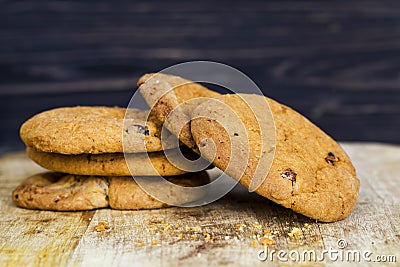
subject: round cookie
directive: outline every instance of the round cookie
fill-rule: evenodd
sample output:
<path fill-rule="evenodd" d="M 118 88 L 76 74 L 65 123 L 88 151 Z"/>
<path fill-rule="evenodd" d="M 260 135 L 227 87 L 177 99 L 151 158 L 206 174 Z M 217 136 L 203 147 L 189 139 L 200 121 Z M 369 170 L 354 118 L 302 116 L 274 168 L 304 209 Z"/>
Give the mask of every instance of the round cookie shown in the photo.
<path fill-rule="evenodd" d="M 113 177 L 83 176 L 52 172 L 47 172 L 34 175 L 24 180 L 12 193 L 12 199 L 17 206 L 32 209 L 67 211 L 89 210 L 98 208 L 102 208 L 110 206 L 115 209 L 150 209 L 166 207 L 170 205 L 159 201 L 146 194 L 134 180 L 130 177 Z M 175 176 L 166 178 L 168 181 L 183 186 L 191 187 L 203 185 L 209 183 L 209 176 L 205 171 L 188 175 Z M 182 194 L 175 196 L 174 200 L 178 203 L 185 203 L 195 201 L 208 194 L 204 190 L 197 194 L 191 194 L 182 190 Z M 153 186 L 158 186 L 159 190 L 163 190 L 157 183 Z"/>
<path fill-rule="evenodd" d="M 103 208 L 108 206 L 108 181 L 107 177 L 101 177 L 79 176 L 67 174 L 51 172 L 47 172 L 34 175 L 24 180 L 12 193 L 12 197 L 14 202 L 17 206 L 32 209 L 67 211 L 88 210 L 99 208 Z"/>
<path fill-rule="evenodd" d="M 256 173 L 264 172 L 264 176 L 255 192 L 283 206 L 320 221 L 329 222 L 340 220 L 348 216 L 354 209 L 357 201 L 359 185 L 355 170 L 349 158 L 343 149 L 330 137 L 304 117 L 290 108 L 264 96 L 243 95 L 224 95 L 215 98 L 219 101 L 207 101 L 196 108 L 192 114 L 191 129 L 192 134 L 202 153 L 202 156 L 224 171 L 245 186 L 249 188 Z M 260 106 L 265 106 L 265 101 L 269 106 L 273 118 L 269 118 L 262 124 L 258 124 L 254 116 L 248 115 L 253 113 L 269 115 L 269 111 L 260 109 Z M 273 139 L 266 135 L 260 136 L 259 129 L 271 127 L 276 132 Z M 242 154 L 235 152 L 242 144 L 245 149 Z M 241 160 L 245 162 L 242 170 L 238 171 L 237 166 L 243 166 Z M 257 167 L 260 165 L 269 167 L 263 170 Z M 227 112 L 222 106 L 229 108 L 232 112 Z M 236 113 L 236 118 L 231 116 Z M 265 123 L 270 124 L 265 127 Z"/>
<path fill-rule="evenodd" d="M 187 172 L 174 166 L 166 157 L 163 152 L 139 153 L 133 153 L 125 154 L 121 153 L 89 154 L 69 155 L 54 153 L 40 152 L 28 147 L 27 152 L 28 157 L 41 166 L 45 168 L 53 171 L 79 175 L 115 176 L 154 176 L 158 175 L 165 176 L 169 176 L 182 174 Z M 130 164 L 128 169 L 127 160 Z M 173 149 L 170 153 L 175 153 Z"/>
<path fill-rule="evenodd" d="M 21 126 L 20 133 L 21 138 L 28 147 L 32 147 L 38 151 L 44 152 L 66 154 L 82 154 L 87 153 L 94 154 L 127 152 L 125 153 L 148 152 L 159 151 L 163 149 L 160 138 L 161 134 L 161 124 L 157 122 L 154 115 L 150 115 L 147 121 L 148 111 L 115 107 L 106 107 L 78 106 L 76 107 L 66 107 L 49 110 L 36 115 L 29 119 Z M 163 147 L 166 149 L 171 147 Z"/>
<path fill-rule="evenodd" d="M 189 147 L 195 150 L 197 149 L 192 137 L 190 129 L 190 115 L 195 108 L 202 102 L 208 98 L 212 98 L 221 95 L 197 83 L 176 76 L 158 73 L 152 73 L 150 74 L 146 74 L 139 78 L 137 85 L 139 86 L 140 92 L 160 122 L 164 123 L 165 127 L 172 133 L 179 138 L 180 141 Z"/>

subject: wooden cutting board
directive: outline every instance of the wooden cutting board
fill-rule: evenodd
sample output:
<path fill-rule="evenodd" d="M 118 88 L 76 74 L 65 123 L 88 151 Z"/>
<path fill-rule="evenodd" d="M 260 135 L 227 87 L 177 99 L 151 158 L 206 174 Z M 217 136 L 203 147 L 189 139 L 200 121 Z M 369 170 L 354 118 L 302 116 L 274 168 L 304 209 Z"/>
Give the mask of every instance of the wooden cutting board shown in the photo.
<path fill-rule="evenodd" d="M 400 259 L 400 147 L 377 144 L 348 143 L 343 146 L 354 161 L 361 184 L 360 197 L 355 211 L 345 220 L 334 223 L 320 223 L 281 207 L 239 186 L 220 200 L 206 206 L 191 208 L 171 208 L 146 211 L 118 211 L 107 209 L 84 212 L 57 212 L 29 210 L 18 208 L 11 202 L 11 191 L 25 177 L 43 170 L 28 159 L 23 152 L 5 155 L 0 160 L 0 266 L 174 266 L 178 265 L 189 266 L 275 266 L 296 264 L 291 260 L 300 255 L 301 260 L 304 250 L 313 251 L 320 257 L 311 262 L 301 262 L 306 265 L 323 266 L 333 264 L 336 253 L 330 261 L 327 252 L 321 262 L 323 250 L 338 251 L 338 260 L 333 265 L 357 265 L 353 261 L 353 252 L 361 256 L 360 261 L 364 266 L 373 265 L 373 260 L 397 261 L 397 263 L 380 262 L 379 266 L 398 266 Z M 265 250 L 261 257 L 276 251 L 265 261 L 261 261 L 258 256 L 260 250 Z M 279 249 L 281 254 L 281 260 L 277 258 Z"/>

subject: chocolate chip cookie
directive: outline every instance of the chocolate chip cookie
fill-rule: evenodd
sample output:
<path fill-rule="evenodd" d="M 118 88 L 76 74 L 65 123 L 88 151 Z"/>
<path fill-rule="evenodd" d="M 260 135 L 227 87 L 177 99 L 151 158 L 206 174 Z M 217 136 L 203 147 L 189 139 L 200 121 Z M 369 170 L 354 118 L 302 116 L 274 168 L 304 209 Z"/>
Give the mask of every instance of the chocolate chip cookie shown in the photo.
<path fill-rule="evenodd" d="M 214 100 L 209 100 L 199 105 L 192 113 L 191 132 L 204 157 L 245 186 L 253 189 L 259 194 L 283 206 L 320 221 L 329 222 L 340 220 L 348 216 L 354 209 L 357 201 L 359 185 L 355 170 L 348 156 L 339 144 L 298 112 L 269 98 L 257 95 L 229 95 L 216 96 Z M 256 179 L 256 186 L 252 188 L 253 179 Z"/>
<path fill-rule="evenodd" d="M 161 132 L 161 124 L 157 122 L 153 115 L 146 111 L 135 109 L 128 109 L 116 107 L 100 107 L 78 106 L 76 107 L 68 107 L 58 108 L 42 112 L 34 116 L 28 120 L 21 126 L 20 133 L 21 138 L 26 145 L 33 148 L 38 151 L 43 152 L 65 154 L 88 154 L 119 153 L 124 152 L 128 153 L 162 151 L 160 150 L 171 148 L 167 146 L 163 147 L 160 140 Z"/>
<path fill-rule="evenodd" d="M 174 166 L 166 157 L 164 152 L 136 153 L 123 154 L 123 153 L 89 154 L 69 155 L 55 153 L 39 152 L 32 148 L 27 148 L 27 153 L 28 157 L 41 166 L 52 171 L 61 172 L 78 175 L 114 176 L 154 176 L 158 175 L 165 176 L 169 176 L 182 174 L 187 172 Z M 180 152 L 171 149 L 170 153 L 176 154 Z"/>

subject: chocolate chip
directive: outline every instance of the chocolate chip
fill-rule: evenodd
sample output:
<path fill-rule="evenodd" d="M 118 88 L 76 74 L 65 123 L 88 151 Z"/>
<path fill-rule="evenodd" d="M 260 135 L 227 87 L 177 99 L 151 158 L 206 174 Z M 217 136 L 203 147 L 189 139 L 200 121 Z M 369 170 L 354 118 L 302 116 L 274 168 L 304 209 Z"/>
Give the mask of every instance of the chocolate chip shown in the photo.
<path fill-rule="evenodd" d="M 291 169 L 289 168 L 285 170 L 280 174 L 282 178 L 289 179 L 292 183 L 292 186 L 293 184 L 293 183 L 297 181 L 296 180 L 297 174 Z"/>
<path fill-rule="evenodd" d="M 149 135 L 149 131 L 147 127 L 148 126 L 145 126 L 137 124 L 133 124 L 132 127 L 135 127 L 137 132 L 137 133 L 142 134 L 147 136 Z"/>
<path fill-rule="evenodd" d="M 325 161 L 329 164 L 333 166 L 335 165 L 335 162 L 338 162 L 340 159 L 338 157 L 337 158 L 333 152 L 328 152 L 327 156 L 325 157 Z"/>
<path fill-rule="evenodd" d="M 58 195 L 54 200 L 55 203 L 58 203 L 61 199 Z"/>
<path fill-rule="evenodd" d="M 234 133 L 234 136 L 239 136 L 239 134 L 238 133 Z"/>

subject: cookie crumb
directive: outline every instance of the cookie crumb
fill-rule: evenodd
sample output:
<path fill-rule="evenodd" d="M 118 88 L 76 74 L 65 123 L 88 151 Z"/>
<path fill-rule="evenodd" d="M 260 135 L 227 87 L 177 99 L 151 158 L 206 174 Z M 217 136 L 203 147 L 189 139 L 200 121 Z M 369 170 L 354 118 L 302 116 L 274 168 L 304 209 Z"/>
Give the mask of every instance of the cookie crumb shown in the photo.
<path fill-rule="evenodd" d="M 98 223 L 94 228 L 97 232 L 103 232 L 111 228 L 109 226 L 107 223 L 107 221 L 102 221 Z"/>
<path fill-rule="evenodd" d="M 288 235 L 291 239 L 300 239 L 304 238 L 303 234 L 301 229 L 297 227 L 294 227 Z"/>
<path fill-rule="evenodd" d="M 151 243 L 152 246 L 158 245 L 160 243 L 156 240 L 153 240 Z"/>
<path fill-rule="evenodd" d="M 252 240 L 251 245 L 253 247 L 257 247 L 259 244 L 257 240 Z"/>
<path fill-rule="evenodd" d="M 275 244 L 274 238 L 273 240 L 271 237 L 264 237 L 262 238 L 261 239 L 261 244 L 267 246 L 269 246 Z"/>
<path fill-rule="evenodd" d="M 262 227 L 262 225 L 258 223 L 254 223 L 253 226 L 254 228 L 261 229 Z"/>
<path fill-rule="evenodd" d="M 182 240 L 183 236 L 183 233 L 179 233 L 178 235 L 177 233 L 177 240 Z"/>
<path fill-rule="evenodd" d="M 145 245 L 145 244 L 142 240 L 138 240 L 134 245 L 135 248 L 140 247 L 144 247 Z"/>
<path fill-rule="evenodd" d="M 244 231 L 243 227 L 247 226 L 246 225 L 239 223 L 235 226 L 239 229 L 237 230 L 243 232 Z"/>
<path fill-rule="evenodd" d="M 204 235 L 204 239 L 207 241 L 210 241 L 211 239 L 211 237 L 209 233 L 205 233 Z"/>
<path fill-rule="evenodd" d="M 268 229 L 264 229 L 263 231 L 265 235 L 267 235 L 271 236 L 272 234 L 270 230 Z"/>

